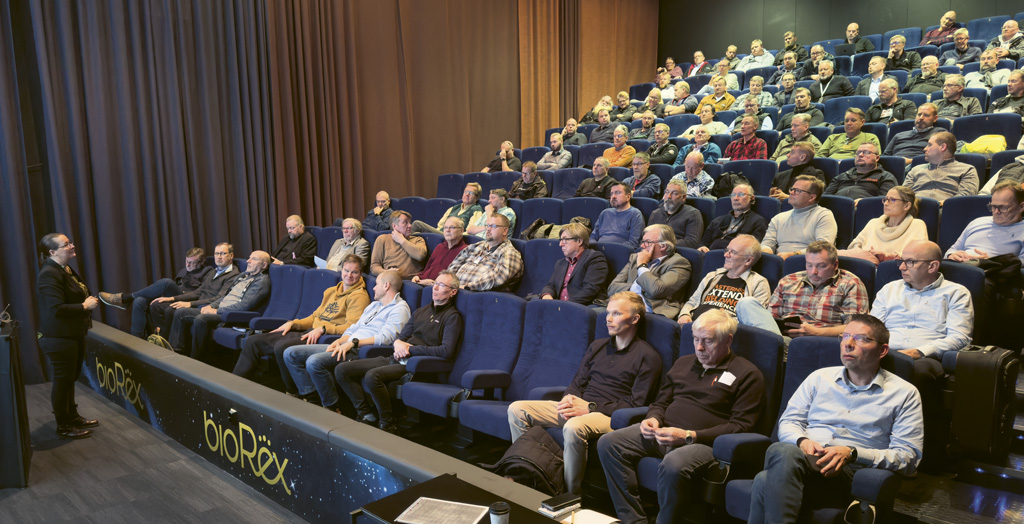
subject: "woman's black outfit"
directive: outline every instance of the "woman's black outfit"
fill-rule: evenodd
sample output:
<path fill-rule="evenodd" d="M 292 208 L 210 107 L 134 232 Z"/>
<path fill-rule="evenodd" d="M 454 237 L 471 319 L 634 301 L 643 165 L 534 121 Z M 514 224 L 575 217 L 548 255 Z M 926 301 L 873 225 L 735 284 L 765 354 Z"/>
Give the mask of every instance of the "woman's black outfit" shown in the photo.
<path fill-rule="evenodd" d="M 51 403 L 57 422 L 57 434 L 63 437 L 80 438 L 90 434 L 81 428 L 96 426 L 96 421 L 85 419 L 78 414 L 74 396 L 74 387 L 82 368 L 85 349 L 85 337 L 91 325 L 91 311 L 84 308 L 83 303 L 90 294 L 88 288 L 70 266 L 63 267 L 48 257 L 43 264 L 37 280 L 37 295 L 40 337 L 38 344 L 50 363 L 52 379 Z"/>

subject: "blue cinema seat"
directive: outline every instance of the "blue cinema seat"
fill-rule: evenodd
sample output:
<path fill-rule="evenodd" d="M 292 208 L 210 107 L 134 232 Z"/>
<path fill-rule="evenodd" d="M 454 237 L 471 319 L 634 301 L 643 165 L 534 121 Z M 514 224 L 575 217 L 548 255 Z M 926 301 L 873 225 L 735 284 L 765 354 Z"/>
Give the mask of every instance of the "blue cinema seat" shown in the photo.
<path fill-rule="evenodd" d="M 317 241 L 317 256 L 325 260 L 335 242 L 343 237 L 342 227 L 337 227 L 330 226 L 318 228 L 313 234 Z"/>
<path fill-rule="evenodd" d="M 438 177 L 436 197 L 441 198 L 445 198 L 460 199 L 465 186 L 464 175 L 458 173 L 442 174 Z"/>
<path fill-rule="evenodd" d="M 556 261 L 563 257 L 558 239 L 535 239 L 527 241 L 523 258 L 524 268 L 522 279 L 517 289 L 516 294 L 521 297 L 525 297 L 530 294 L 539 294 L 551 277 L 552 269 Z"/>
<path fill-rule="evenodd" d="M 975 219 L 984 216 L 992 216 L 986 207 L 990 202 L 990 195 L 966 196 L 952 197 L 945 200 L 942 207 L 941 220 L 939 225 L 937 242 L 944 253 L 953 245 L 970 222 Z"/>
<path fill-rule="evenodd" d="M 588 169 L 578 168 L 563 168 L 553 172 L 553 183 L 549 188 L 549 196 L 555 198 L 565 200 L 574 197 L 579 185 L 586 179 L 592 177 L 592 171 Z"/>
<path fill-rule="evenodd" d="M 250 321 L 262 316 L 276 318 L 293 319 L 301 304 L 302 282 L 307 269 L 303 267 L 294 265 L 270 265 L 269 274 L 271 281 L 271 293 L 265 310 L 261 313 L 256 311 L 240 312 L 229 312 L 221 314 L 223 322 L 229 325 L 217 328 L 213 334 L 213 341 L 229 349 L 239 349 L 244 338 L 248 333 Z M 241 330 L 234 328 L 238 326 Z"/>
<path fill-rule="evenodd" d="M 580 216 L 588 218 L 591 222 L 590 228 L 593 228 L 601 212 L 610 207 L 608 200 L 596 197 L 573 197 L 563 201 L 562 208 L 562 218 L 560 223 L 565 224 L 575 217 Z"/>

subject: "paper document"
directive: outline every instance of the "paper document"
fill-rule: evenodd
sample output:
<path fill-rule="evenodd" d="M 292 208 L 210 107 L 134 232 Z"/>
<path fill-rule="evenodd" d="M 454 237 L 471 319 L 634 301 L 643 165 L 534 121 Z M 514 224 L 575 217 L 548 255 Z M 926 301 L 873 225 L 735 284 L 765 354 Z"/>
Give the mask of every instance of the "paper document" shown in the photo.
<path fill-rule="evenodd" d="M 420 497 L 401 514 L 395 521 L 410 524 L 475 524 L 483 518 L 489 511 L 489 507 L 446 501 L 432 498 Z"/>
<path fill-rule="evenodd" d="M 327 261 L 315 255 L 314 260 L 316 267 L 322 269 L 326 269 L 327 267 Z"/>

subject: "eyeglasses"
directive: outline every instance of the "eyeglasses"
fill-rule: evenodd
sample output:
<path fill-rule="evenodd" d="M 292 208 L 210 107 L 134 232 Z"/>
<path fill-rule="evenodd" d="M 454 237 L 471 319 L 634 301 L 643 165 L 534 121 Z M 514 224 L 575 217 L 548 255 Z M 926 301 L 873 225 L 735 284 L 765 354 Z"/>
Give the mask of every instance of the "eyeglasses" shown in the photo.
<path fill-rule="evenodd" d="M 884 203 L 888 204 L 892 204 L 898 201 L 899 202 L 907 202 L 907 200 L 889 197 L 884 197 L 882 201 Z"/>
<path fill-rule="evenodd" d="M 433 287 L 438 288 L 442 290 L 447 289 L 455 289 L 454 287 L 439 281 L 435 281 L 433 285 Z"/>
<path fill-rule="evenodd" d="M 743 192 L 741 193 L 732 193 L 730 196 L 733 198 L 742 198 L 751 195 L 748 193 Z"/>
<path fill-rule="evenodd" d="M 1014 206 L 1012 205 L 995 205 L 990 203 L 986 204 L 986 208 L 991 212 L 998 211 L 1001 213 L 1007 213 L 1011 211 Z"/>
<path fill-rule="evenodd" d="M 732 249 L 726 249 L 725 254 L 730 256 L 732 257 L 747 256 L 747 257 L 751 256 L 744 253 L 742 253 Z"/>
<path fill-rule="evenodd" d="M 877 155 L 877 153 L 873 151 L 858 151 L 860 150 L 856 151 L 856 155 L 858 156 Z"/>
<path fill-rule="evenodd" d="M 560 244 L 562 242 L 575 241 L 579 241 L 580 239 L 576 237 L 560 237 L 559 240 Z"/>
<path fill-rule="evenodd" d="M 871 342 L 875 342 L 875 340 L 867 336 L 862 334 L 857 334 L 843 333 L 837 337 L 844 342 L 852 338 L 856 344 L 861 345 L 867 344 Z"/>
<path fill-rule="evenodd" d="M 71 240 L 68 241 L 58 247 L 58 249 L 71 247 L 75 245 L 74 244 Z"/>
<path fill-rule="evenodd" d="M 924 260 L 906 259 L 896 258 L 897 268 L 905 264 L 908 269 L 912 269 L 919 263 L 929 263 L 938 260 Z"/>
<path fill-rule="evenodd" d="M 227 256 L 231 253 L 225 252 L 215 252 L 214 255 L 217 256 Z"/>
<path fill-rule="evenodd" d="M 809 191 L 793 187 L 793 188 L 790 189 L 790 193 L 793 194 L 804 194 L 809 193 Z"/>
<path fill-rule="evenodd" d="M 661 241 L 642 240 L 640 244 L 642 248 L 643 247 L 648 247 L 657 244 L 661 243 Z"/>
<path fill-rule="evenodd" d="M 486 224 L 484 227 L 487 229 L 492 230 L 500 228 L 506 228 L 509 226 L 505 226 L 496 224 Z"/>

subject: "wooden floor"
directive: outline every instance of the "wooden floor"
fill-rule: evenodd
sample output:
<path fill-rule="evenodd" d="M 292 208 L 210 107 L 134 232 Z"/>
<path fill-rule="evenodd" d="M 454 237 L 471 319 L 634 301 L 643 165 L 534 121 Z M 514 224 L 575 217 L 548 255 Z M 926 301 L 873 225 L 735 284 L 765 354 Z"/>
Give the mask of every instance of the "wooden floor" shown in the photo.
<path fill-rule="evenodd" d="M 49 383 L 26 387 L 27 404 L 34 447 L 28 489 L 0 489 L 0 523 L 18 524 L 75 522 L 112 523 L 250 522 L 271 523 L 298 523 L 304 521 L 162 434 L 133 417 L 82 385 L 78 385 L 76 394 L 80 412 L 86 417 L 99 419 L 101 424 L 90 438 L 74 441 L 57 439 L 49 402 Z"/>

